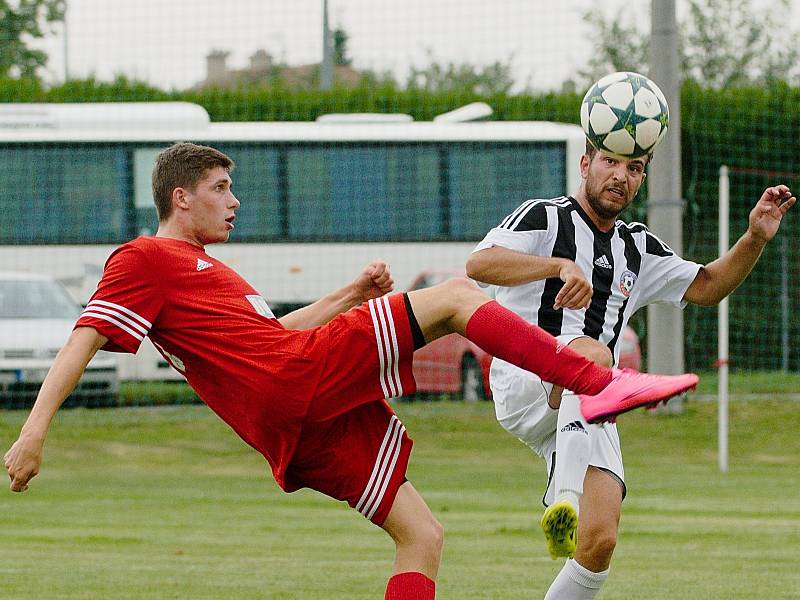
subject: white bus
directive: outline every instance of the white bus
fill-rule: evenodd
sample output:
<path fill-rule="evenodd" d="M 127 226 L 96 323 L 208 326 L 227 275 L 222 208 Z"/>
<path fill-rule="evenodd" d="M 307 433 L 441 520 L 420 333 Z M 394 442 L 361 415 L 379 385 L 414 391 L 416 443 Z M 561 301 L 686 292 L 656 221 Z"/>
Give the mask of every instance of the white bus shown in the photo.
<path fill-rule="evenodd" d="M 586 141 L 579 126 L 545 122 L 460 121 L 459 110 L 430 122 L 416 122 L 402 115 L 329 115 L 314 122 L 211 122 L 203 107 L 186 103 L 90 103 L 82 104 L 0 104 L 0 176 L 5 184 L 0 199 L 0 259 L 5 268 L 50 274 L 61 281 L 84 304 L 95 287 L 108 254 L 121 242 L 156 231 L 157 222 L 149 180 L 155 155 L 176 140 L 210 144 L 235 159 L 234 191 L 242 203 L 229 243 L 208 248 L 209 253 L 233 267 L 267 298 L 276 314 L 314 300 L 349 280 L 370 260 L 381 257 L 391 265 L 398 288 L 403 289 L 422 270 L 461 267 L 477 240 L 525 198 L 559 196 L 578 188 L 578 164 Z M 161 357 L 147 349 L 149 360 L 121 363 L 122 378 L 165 378 L 171 372 L 163 365 L 153 366 Z"/>

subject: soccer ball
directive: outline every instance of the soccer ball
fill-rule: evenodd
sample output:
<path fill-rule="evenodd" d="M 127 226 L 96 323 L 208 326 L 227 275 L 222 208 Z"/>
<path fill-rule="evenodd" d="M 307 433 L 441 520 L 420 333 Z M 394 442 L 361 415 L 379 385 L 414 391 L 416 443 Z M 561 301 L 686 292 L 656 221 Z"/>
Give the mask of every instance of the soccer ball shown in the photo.
<path fill-rule="evenodd" d="M 582 127 L 590 143 L 598 150 L 625 160 L 640 157 L 650 153 L 665 135 L 669 118 L 669 110 L 665 96 L 652 80 L 640 74 L 631 72 L 617 72 L 604 77 L 591 86 L 582 101 L 580 114 Z"/>

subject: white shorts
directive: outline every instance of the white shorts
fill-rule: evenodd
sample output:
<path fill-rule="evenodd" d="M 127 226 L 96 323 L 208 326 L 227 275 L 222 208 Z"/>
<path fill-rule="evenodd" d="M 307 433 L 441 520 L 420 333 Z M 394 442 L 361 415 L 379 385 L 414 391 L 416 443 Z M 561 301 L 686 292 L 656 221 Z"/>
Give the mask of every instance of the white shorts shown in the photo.
<path fill-rule="evenodd" d="M 543 498 L 545 506 L 552 504 L 554 493 L 550 484 L 556 458 L 556 437 L 558 410 L 549 407 L 548 398 L 553 386 L 531 373 L 499 359 L 494 359 L 491 364 L 490 378 L 497 420 L 508 432 L 517 437 L 545 460 L 548 476 L 548 485 Z M 625 494 L 624 471 L 619 437 L 616 424 L 608 423 L 600 425 L 586 424 L 587 429 L 592 429 L 592 448 L 588 464 L 608 472 L 619 481 Z"/>

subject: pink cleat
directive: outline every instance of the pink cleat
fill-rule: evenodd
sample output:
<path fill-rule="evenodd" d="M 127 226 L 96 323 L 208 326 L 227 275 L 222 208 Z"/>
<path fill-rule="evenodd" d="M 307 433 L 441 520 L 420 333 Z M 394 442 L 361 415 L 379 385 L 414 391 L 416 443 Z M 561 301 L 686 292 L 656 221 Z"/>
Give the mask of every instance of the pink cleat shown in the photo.
<path fill-rule="evenodd" d="M 613 421 L 617 415 L 642 406 L 652 407 L 690 389 L 694 389 L 700 378 L 695 374 L 665 375 L 644 374 L 631 369 L 612 369 L 612 380 L 601 392 L 594 396 L 580 395 L 580 408 L 585 419 L 591 423 Z"/>

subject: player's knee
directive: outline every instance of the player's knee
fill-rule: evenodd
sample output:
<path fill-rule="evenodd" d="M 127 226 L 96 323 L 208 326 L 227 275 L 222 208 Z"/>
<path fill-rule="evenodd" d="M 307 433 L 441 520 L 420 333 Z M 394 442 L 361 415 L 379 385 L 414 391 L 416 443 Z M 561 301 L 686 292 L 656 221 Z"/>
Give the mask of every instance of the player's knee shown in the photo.
<path fill-rule="evenodd" d="M 430 559 L 438 562 L 441 556 L 444 540 L 444 529 L 440 522 L 432 516 L 427 519 L 421 521 L 415 529 L 415 545 L 421 549 Z"/>
<path fill-rule="evenodd" d="M 444 540 L 444 528 L 435 518 L 431 517 L 417 522 L 407 538 L 403 540 L 396 540 L 398 547 L 403 547 L 412 552 L 419 559 L 423 560 L 429 564 L 440 564 Z"/>
<path fill-rule="evenodd" d="M 593 362 L 605 367 L 612 367 L 614 362 L 613 360 L 613 356 L 610 351 L 606 346 L 601 346 L 603 347 L 598 348 L 596 352 L 591 355 L 590 358 Z"/>
<path fill-rule="evenodd" d="M 590 360 L 600 365 L 607 367 L 613 366 L 613 355 L 607 346 L 592 338 L 581 337 L 569 344 L 570 348 L 583 355 Z"/>
<path fill-rule="evenodd" d="M 461 306 L 476 298 L 485 298 L 485 296 L 476 286 L 472 281 L 464 277 L 458 277 L 447 280 L 441 284 L 446 290 L 445 295 L 455 306 Z"/>
<path fill-rule="evenodd" d="M 579 535 L 579 539 L 583 547 L 584 553 L 590 556 L 596 563 L 608 563 L 611 559 L 617 543 L 617 533 L 616 528 L 599 526 L 591 529 L 585 532 L 580 532 L 584 535 Z"/>
<path fill-rule="evenodd" d="M 444 529 L 442 525 L 431 513 L 425 516 L 417 515 L 413 522 L 408 522 L 404 528 L 390 532 L 398 545 L 405 546 L 412 546 L 418 549 L 418 551 L 426 553 L 431 556 L 438 556 L 441 552 L 443 546 L 444 534 Z"/>
<path fill-rule="evenodd" d="M 429 518 L 423 529 L 422 536 L 422 540 L 425 546 L 431 550 L 436 556 L 441 555 L 444 541 L 444 527 L 436 518 Z"/>
<path fill-rule="evenodd" d="M 435 526 L 433 530 L 433 534 L 432 541 L 436 550 L 439 555 L 441 555 L 442 550 L 444 542 L 444 529 L 443 525 L 439 522 L 435 520 Z"/>

